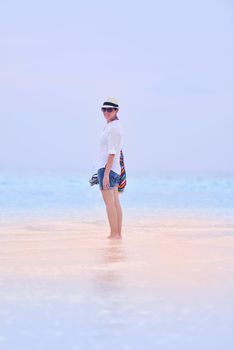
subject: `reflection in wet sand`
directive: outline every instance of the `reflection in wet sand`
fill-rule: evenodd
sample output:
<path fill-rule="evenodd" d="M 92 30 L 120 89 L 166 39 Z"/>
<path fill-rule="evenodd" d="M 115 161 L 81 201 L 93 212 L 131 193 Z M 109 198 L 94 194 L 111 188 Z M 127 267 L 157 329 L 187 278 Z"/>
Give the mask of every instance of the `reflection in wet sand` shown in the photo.
<path fill-rule="evenodd" d="M 123 286 L 123 265 L 125 261 L 126 263 L 127 257 L 124 242 L 121 240 L 112 241 L 108 240 L 105 245 L 105 246 L 102 250 L 103 257 L 100 261 L 100 268 L 99 272 L 95 276 L 96 283 L 95 284 L 95 288 L 104 296 L 108 295 L 114 292 L 116 294 L 117 292 L 120 293 Z"/>
<path fill-rule="evenodd" d="M 108 241 L 106 247 L 103 252 L 104 254 L 103 258 L 103 262 L 107 265 L 114 263 L 122 262 L 126 260 L 127 258 L 126 253 L 124 249 L 124 242 L 121 240 L 118 240 L 114 241 Z"/>

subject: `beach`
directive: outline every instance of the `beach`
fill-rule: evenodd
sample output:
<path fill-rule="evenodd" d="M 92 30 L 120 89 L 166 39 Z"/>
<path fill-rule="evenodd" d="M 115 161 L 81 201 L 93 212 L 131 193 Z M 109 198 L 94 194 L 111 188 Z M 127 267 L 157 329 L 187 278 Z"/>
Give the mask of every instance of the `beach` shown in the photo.
<path fill-rule="evenodd" d="M 182 210 L 125 210 L 122 240 L 108 240 L 108 227 L 103 207 L 95 218 L 88 214 L 80 218 L 74 217 L 35 217 L 31 216 L 12 219 L 2 217 L 0 233 L 0 348 L 4 350 L 49 349 L 150 349 L 174 350 L 179 349 L 205 350 L 232 349 L 234 344 L 233 328 L 234 322 L 233 309 L 234 273 L 234 221 L 231 216 L 226 217 L 206 214 L 202 215 L 202 211 Z"/>
<path fill-rule="evenodd" d="M 13 1 L 0 2 L 0 82 L 1 98 L 0 159 L 0 350 L 234 350 L 234 103 L 234 48 L 233 43 L 234 1 L 154 1 Z M 123 216 L 123 227 L 120 233 L 122 215 L 117 198 L 99 190 L 118 185 Z M 107 239 L 111 234 L 123 239 Z"/>

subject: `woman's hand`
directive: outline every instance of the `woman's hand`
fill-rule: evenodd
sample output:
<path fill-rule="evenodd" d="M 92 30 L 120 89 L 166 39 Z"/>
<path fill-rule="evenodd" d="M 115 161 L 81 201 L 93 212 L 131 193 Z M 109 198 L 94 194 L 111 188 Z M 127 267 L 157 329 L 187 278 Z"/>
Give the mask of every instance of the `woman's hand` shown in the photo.
<path fill-rule="evenodd" d="M 109 189 L 109 175 L 104 174 L 103 183 L 103 189 L 106 190 L 104 189 Z"/>

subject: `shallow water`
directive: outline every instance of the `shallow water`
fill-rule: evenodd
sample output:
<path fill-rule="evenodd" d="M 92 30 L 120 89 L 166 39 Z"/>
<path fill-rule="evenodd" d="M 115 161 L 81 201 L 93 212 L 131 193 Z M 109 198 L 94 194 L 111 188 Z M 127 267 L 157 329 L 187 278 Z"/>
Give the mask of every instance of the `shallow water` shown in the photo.
<path fill-rule="evenodd" d="M 61 349 L 156 349 L 169 350 L 198 349 L 205 350 L 232 349 L 234 344 L 233 327 L 234 258 L 233 253 L 234 220 L 202 216 L 195 212 L 167 212 L 162 215 L 148 212 L 143 216 L 128 216 L 125 221 L 122 241 L 111 241 L 106 239 L 108 232 L 104 217 L 87 217 L 83 221 L 78 219 L 38 218 L 29 217 L 20 221 L 5 221 L 1 228 L 0 237 L 0 346 L 2 350 Z"/>

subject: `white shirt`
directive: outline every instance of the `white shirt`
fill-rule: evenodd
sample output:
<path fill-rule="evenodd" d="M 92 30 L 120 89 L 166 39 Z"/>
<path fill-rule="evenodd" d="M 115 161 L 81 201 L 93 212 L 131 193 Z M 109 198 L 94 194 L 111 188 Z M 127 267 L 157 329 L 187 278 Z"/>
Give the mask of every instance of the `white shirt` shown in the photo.
<path fill-rule="evenodd" d="M 118 119 L 116 119 L 110 122 L 107 122 L 100 136 L 99 141 L 99 147 L 97 159 L 97 169 L 104 168 L 107 163 L 107 161 L 109 154 L 115 154 L 113 162 L 111 169 L 115 172 L 120 175 L 121 171 L 120 162 L 120 151 L 122 148 L 123 139 L 123 135 L 121 125 Z"/>

